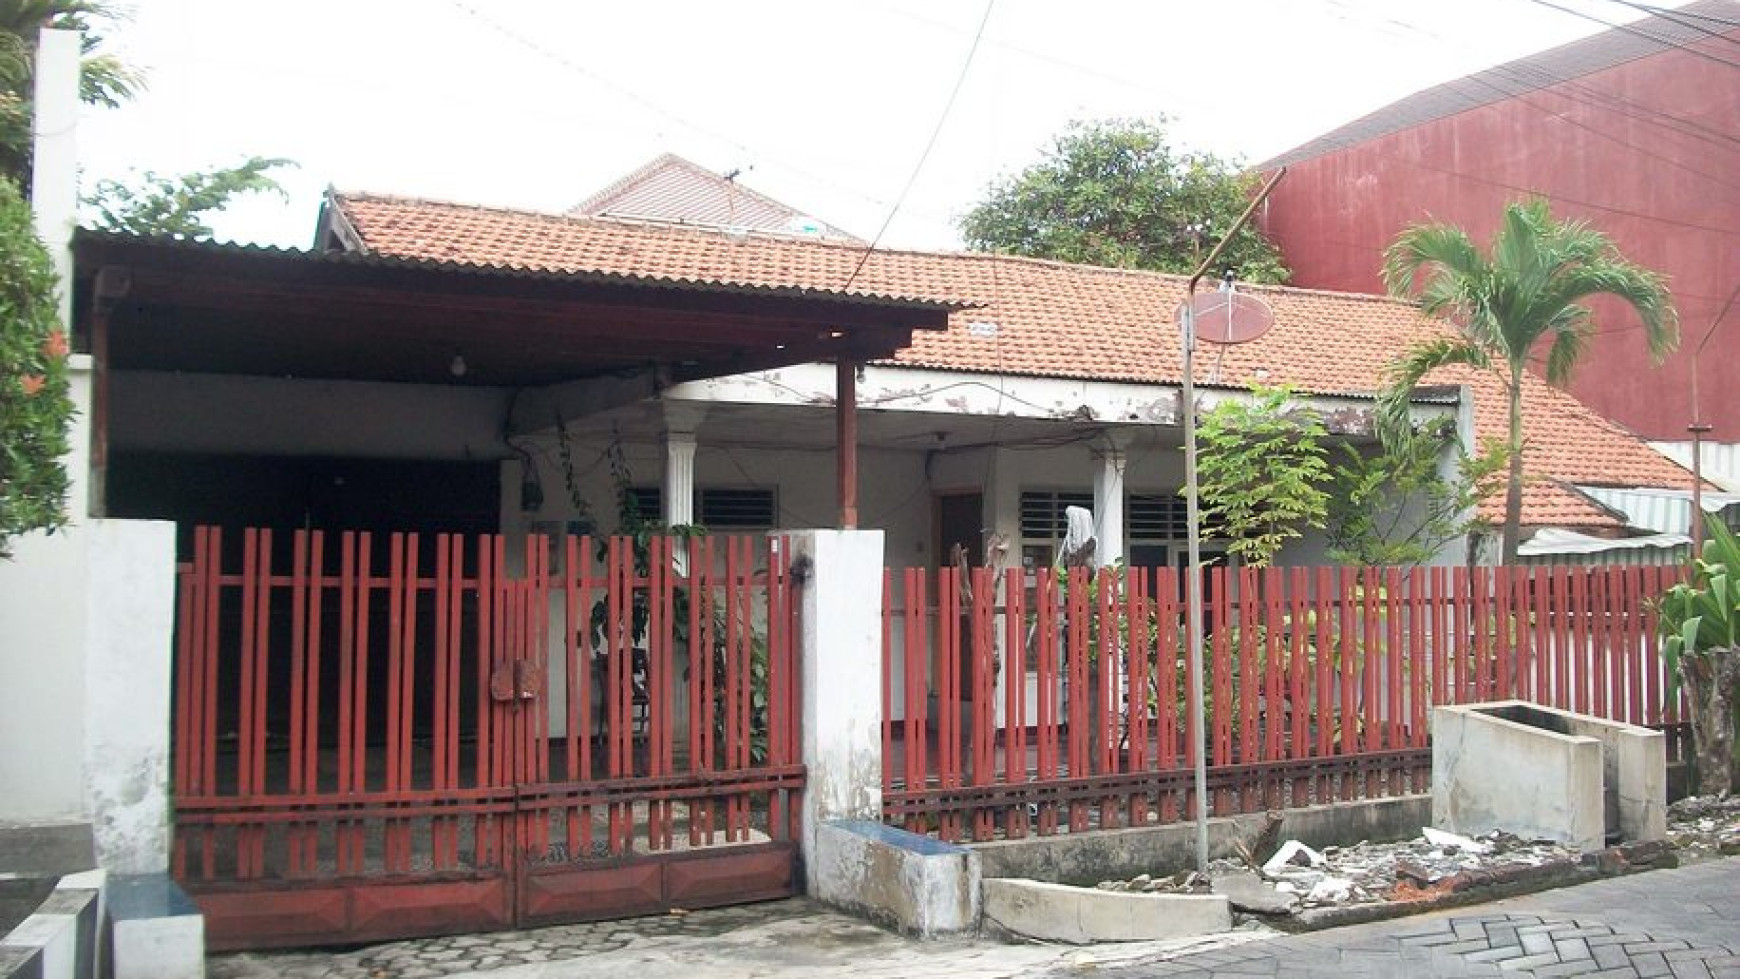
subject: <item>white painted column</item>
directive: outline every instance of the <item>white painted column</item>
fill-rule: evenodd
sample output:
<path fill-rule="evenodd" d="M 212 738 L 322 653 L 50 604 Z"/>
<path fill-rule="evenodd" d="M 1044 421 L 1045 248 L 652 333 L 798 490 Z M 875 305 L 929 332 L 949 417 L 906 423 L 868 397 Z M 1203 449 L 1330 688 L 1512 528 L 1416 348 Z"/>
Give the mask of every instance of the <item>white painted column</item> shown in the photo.
<path fill-rule="evenodd" d="M 697 443 L 697 430 L 705 414 L 705 407 L 667 402 L 664 405 L 665 431 L 665 461 L 661 503 L 661 520 L 667 527 L 686 526 L 695 524 L 694 502 L 695 498 L 694 465 Z"/>
<path fill-rule="evenodd" d="M 694 432 L 667 432 L 665 439 L 665 463 L 661 502 L 661 519 L 667 527 L 694 525 L 694 464 L 697 442 Z"/>
<path fill-rule="evenodd" d="M 49 253 L 59 283 L 60 317 L 63 324 L 71 323 L 72 261 L 70 242 L 76 222 L 78 168 L 76 130 L 80 108 L 79 91 L 81 34 L 74 31 L 47 29 L 40 31 L 36 58 L 33 121 L 34 137 L 31 202 L 37 233 Z"/>
<path fill-rule="evenodd" d="M 1100 565 L 1111 565 L 1126 557 L 1124 533 L 1125 519 L 1125 470 L 1127 462 L 1126 440 L 1108 440 L 1108 446 L 1094 451 L 1094 507 L 1097 539 L 1096 560 Z"/>
<path fill-rule="evenodd" d="M 802 758 L 807 770 L 801 842 L 810 894 L 820 893 L 815 843 L 818 826 L 830 820 L 857 819 L 880 821 L 882 804 L 881 705 L 881 595 L 885 537 L 881 530 L 810 530 L 791 533 L 794 566 L 805 570 L 801 596 Z"/>
<path fill-rule="evenodd" d="M 169 869 L 170 817 L 169 797 L 173 643 L 175 603 L 175 523 L 164 521 L 102 520 L 89 524 L 90 557 L 84 721 L 85 801 L 92 820 L 98 864 L 105 869 L 120 874 L 164 873 Z"/>

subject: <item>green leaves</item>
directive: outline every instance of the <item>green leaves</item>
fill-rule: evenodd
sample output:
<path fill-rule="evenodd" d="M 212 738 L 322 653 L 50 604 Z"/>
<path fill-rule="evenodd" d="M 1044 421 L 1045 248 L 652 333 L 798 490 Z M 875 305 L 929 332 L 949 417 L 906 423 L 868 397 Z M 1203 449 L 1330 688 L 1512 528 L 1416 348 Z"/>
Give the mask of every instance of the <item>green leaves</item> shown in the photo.
<path fill-rule="evenodd" d="M 1072 124 L 1053 144 L 1040 162 L 988 189 L 986 198 L 972 208 L 960 222 L 968 247 L 1071 262 L 1188 274 L 1244 209 L 1255 187 L 1255 175 L 1241 173 L 1233 162 L 1173 148 L 1162 121 L 1113 120 Z M 1242 229 L 1223 254 L 1224 266 L 1246 282 L 1284 282 L 1289 275 L 1276 249 L 1253 228 Z"/>
<path fill-rule="evenodd" d="M 1715 650 L 1740 648 L 1740 543 L 1724 524 L 1712 520 L 1708 525 L 1712 538 L 1705 543 L 1702 558 L 1696 563 L 1691 581 L 1673 586 L 1655 605 L 1659 618 L 1658 632 L 1663 640 L 1663 653 L 1670 679 L 1669 703 L 1678 697 L 1681 659 Z"/>
<path fill-rule="evenodd" d="M 1661 276 L 1626 261 L 1607 237 L 1580 221 L 1554 219 L 1545 200 L 1535 199 L 1507 204 L 1488 256 L 1483 254 L 1460 228 L 1441 224 L 1418 225 L 1403 232 L 1386 251 L 1381 275 L 1392 296 L 1415 296 L 1425 314 L 1453 321 L 1462 335 L 1418 345 L 1397 361 L 1380 400 L 1385 428 L 1393 434 L 1405 420 L 1410 391 L 1433 369 L 1455 363 L 1498 373 L 1510 393 L 1509 451 L 1511 458 L 1504 537 L 1504 560 L 1514 562 L 1519 539 L 1522 467 L 1521 376 L 1540 341 L 1550 342 L 1544 370 L 1550 383 L 1566 383 L 1595 329 L 1585 301 L 1598 294 L 1612 295 L 1628 304 L 1641 319 L 1649 348 L 1657 362 L 1677 344 L 1677 317 Z"/>
<path fill-rule="evenodd" d="M 249 194 L 268 193 L 287 199 L 286 193 L 269 172 L 277 168 L 297 166 L 290 160 L 255 156 L 236 166 L 174 176 L 162 176 L 148 170 L 136 177 L 136 184 L 109 179 L 99 181 L 84 203 L 94 212 L 93 223 L 98 228 L 142 234 L 166 234 L 189 238 L 209 238 L 213 233 L 205 217 L 224 208 L 236 197 Z"/>
<path fill-rule="evenodd" d="M 72 412 L 67 371 L 68 344 L 58 318 L 54 275 L 48 255 L 36 237 L 29 209 L 11 182 L 0 177 L 0 557 L 8 556 L 11 539 L 32 530 L 53 530 L 65 524 L 65 497 L 69 483 L 62 460 L 68 449 L 67 428 Z"/>
<path fill-rule="evenodd" d="M 1203 416 L 1197 432 L 1199 443 L 1198 468 L 1199 498 L 1205 523 L 1215 535 L 1229 539 L 1228 550 L 1250 567 L 1267 567 L 1287 540 L 1302 536 L 1302 527 L 1323 527 L 1329 499 L 1322 487 L 1329 475 L 1323 423 L 1314 411 L 1288 411 L 1289 388 L 1256 386 L 1249 401 L 1228 399 Z"/>

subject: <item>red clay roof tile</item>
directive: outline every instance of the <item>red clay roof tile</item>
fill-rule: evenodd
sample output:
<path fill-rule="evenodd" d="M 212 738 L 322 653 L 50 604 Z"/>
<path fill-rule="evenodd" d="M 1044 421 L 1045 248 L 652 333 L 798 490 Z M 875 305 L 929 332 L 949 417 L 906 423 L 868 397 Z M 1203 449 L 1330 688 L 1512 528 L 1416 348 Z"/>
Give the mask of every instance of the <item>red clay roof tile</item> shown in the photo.
<path fill-rule="evenodd" d="M 805 238 L 544 214 L 363 194 L 335 194 L 332 201 L 371 253 L 545 271 L 608 272 L 659 279 L 951 301 L 976 306 L 953 313 L 948 331 L 918 333 L 894 363 L 938 369 L 1097 380 L 1178 384 L 1182 375 L 1174 318 L 1186 285 L 1184 277 L 989 254 L 879 250 L 866 257 L 863 246 Z M 1228 387 L 1285 383 L 1304 393 L 1363 395 L 1379 386 L 1387 362 L 1410 345 L 1454 328 L 1425 318 L 1410 303 L 1379 297 L 1279 287 L 1246 287 L 1271 303 L 1275 327 L 1254 342 L 1214 350 L 1198 357 L 1198 383 Z M 1529 374 L 1524 380 L 1526 497 L 1525 524 L 1613 528 L 1619 524 L 1610 513 L 1570 490 L 1542 480 L 1624 486 L 1684 486 L 1690 473 L 1573 398 Z M 1474 392 L 1477 437 L 1500 437 L 1506 428 L 1503 386 L 1495 376 L 1459 368 L 1440 371 L 1426 379 L 1433 384 L 1468 384 Z M 1494 499 L 1481 510 L 1486 519 L 1498 519 L 1502 502 Z M 968 326 L 995 323 L 995 331 Z"/>

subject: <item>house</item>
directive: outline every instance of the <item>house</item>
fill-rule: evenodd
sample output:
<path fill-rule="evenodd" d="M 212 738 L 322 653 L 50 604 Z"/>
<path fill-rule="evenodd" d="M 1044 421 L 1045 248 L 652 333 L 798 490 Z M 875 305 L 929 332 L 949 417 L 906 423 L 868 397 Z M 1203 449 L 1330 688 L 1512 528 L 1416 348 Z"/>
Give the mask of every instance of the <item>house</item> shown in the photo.
<path fill-rule="evenodd" d="M 1740 334 L 1740 305 L 1731 308 L 1740 256 L 1740 86 L 1735 86 L 1735 44 L 1740 38 L 1740 1 L 1701 0 L 1415 93 L 1261 164 L 1289 170 L 1259 218 L 1302 287 L 1378 292 L 1381 252 L 1405 227 L 1429 221 L 1457 223 L 1480 241 L 1491 236 L 1504 202 L 1528 195 L 1545 196 L 1558 216 L 1584 219 L 1610 235 L 1628 259 L 1665 274 L 1681 316 L 1681 349 L 1656 372 L 1638 373 L 1648 356 L 1633 312 L 1616 303 L 1596 306 L 1601 332 L 1582 359 L 1570 390 L 1580 401 L 1686 463 L 1691 459 L 1688 425 L 1699 421 L 1714 427 L 1705 437 L 1704 472 L 1731 490 L 1740 489 L 1740 401 L 1722 395 L 1740 383 L 1740 366 L 1719 351 L 1734 349 Z M 1694 365 L 1699 373 L 1701 405 L 1692 403 Z"/>
<path fill-rule="evenodd" d="M 583 269 L 638 276 L 705 277 L 752 287 L 917 291 L 958 302 L 947 331 L 917 336 L 910 348 L 863 366 L 857 392 L 866 457 L 865 524 L 890 528 L 890 563 L 933 564 L 960 535 L 971 549 L 991 533 L 1039 561 L 1062 531 L 1036 514 L 1060 514 L 1065 501 L 1097 503 L 1101 558 L 1171 564 L 1182 549 L 1178 396 L 1180 365 L 1173 321 L 1185 284 L 1181 277 L 986 254 L 878 250 L 866 257 L 863 245 L 790 236 L 601 218 L 579 218 L 374 195 L 332 193 L 323 214 L 321 238 L 370 256 L 442 260 L 544 272 Z M 638 478 L 655 484 L 673 443 L 692 455 L 697 486 L 760 493 L 766 526 L 800 525 L 825 513 L 806 458 L 825 459 L 834 433 L 825 424 L 832 370 L 811 366 L 663 387 L 656 398 L 584 418 L 570 410 L 565 428 L 578 445 L 620 438 Z M 1369 441 L 1372 390 L 1394 353 L 1447 327 L 1423 320 L 1411 305 L 1386 298 L 1292 288 L 1252 287 L 1275 310 L 1275 328 L 1258 341 L 1202 354 L 1197 379 L 1209 401 L 1242 393 L 1253 383 L 1286 384 L 1326 409 L 1336 435 Z M 1627 536 L 1624 519 L 1574 486 L 1669 487 L 1685 485 L 1686 472 L 1568 395 L 1531 378 L 1525 393 L 1528 486 L 1523 523 L 1610 538 Z M 1448 371 L 1432 380 L 1467 392 L 1421 410 L 1466 411 L 1470 442 L 1504 431 L 1503 399 L 1492 376 Z M 562 482 L 547 429 L 525 433 L 543 485 Z M 1295 564 L 1321 559 L 1322 541 L 1308 539 L 1282 556 Z M 572 516 L 546 494 L 551 513 L 525 518 L 563 520 Z M 1498 505 L 1488 501 L 1481 515 L 1496 522 Z M 609 499 L 606 488 L 594 481 L 591 498 Z"/>
<path fill-rule="evenodd" d="M 574 217 L 610 217 L 671 222 L 681 224 L 810 235 L 855 242 L 860 239 L 739 183 L 737 171 L 723 177 L 676 155 L 666 152 L 566 211 Z"/>
<path fill-rule="evenodd" d="M 108 739 L 70 745 L 73 784 L 43 788 L 92 820 L 98 844 L 194 886 L 215 946 L 357 940 L 789 893 L 800 834 L 824 816 L 877 817 L 801 788 L 880 750 L 877 724 L 853 727 L 837 757 L 774 755 L 775 768 L 647 770 L 624 735 L 610 764 L 591 773 L 586 677 L 572 612 L 554 602 L 525 533 L 614 529 L 618 489 L 671 524 L 703 523 L 718 531 L 786 530 L 859 559 L 804 565 L 805 622 L 802 675 L 824 686 L 803 702 L 803 724 L 851 726 L 858 714 L 830 710 L 829 690 L 877 697 L 881 568 L 981 559 L 994 547 L 1027 564 L 1052 562 L 1072 504 L 1095 512 L 1100 560 L 1175 566 L 1182 552 L 1179 363 L 1171 322 L 1185 285 L 1178 277 L 990 255 L 889 251 L 808 235 L 503 210 L 388 196 L 331 193 L 320 221 L 322 251 L 305 253 L 82 232 L 72 239 L 75 342 L 90 354 L 80 378 L 89 421 L 88 512 L 71 575 L 24 571 L 73 602 L 87 630 L 60 635 L 49 657 L 8 649 L 5 664 L 53 665 L 54 676 L 23 688 L 46 716 L 101 720 L 127 737 L 126 771 Z M 1265 287 L 1277 326 L 1258 341 L 1201 356 L 1203 401 L 1242 397 L 1252 381 L 1292 384 L 1342 441 L 1371 443 L 1372 382 L 1393 350 L 1444 329 L 1393 299 Z M 1528 524 L 1621 537 L 1626 523 L 1568 483 L 1666 487 L 1685 477 L 1681 469 L 1563 393 L 1531 381 Z M 739 840 L 685 851 L 638 819 L 674 791 L 714 799 L 736 791 Z M 1446 372 L 1413 406 L 1420 418 L 1449 417 L 1469 439 L 1499 424 L 1492 379 Z M 528 862 L 553 823 L 608 832 L 611 861 Z M 586 588 L 635 589 L 633 565 L 620 557 Z M 233 783 L 169 759 L 173 748 L 220 758 Z M 35 749 L 0 756 L 22 780 L 51 757 Z M 794 587 L 764 549 L 761 585 L 770 594 Z M 1295 565 L 1320 561 L 1324 541 L 1310 537 L 1282 556 Z M 313 531 L 328 531 L 327 570 L 307 571 Z M 8 614 L 34 624 L 56 608 L 29 608 L 2 589 Z M 881 532 L 826 540 L 801 528 L 857 525 Z M 174 771 L 177 825 L 172 859 L 164 773 Z M 749 804 L 768 807 L 760 840 L 741 825 Z M 119 800 L 141 758 L 152 790 Z M 632 685 L 617 676 L 617 712 L 633 720 Z M 677 709 L 653 728 L 705 730 Z M 802 815 L 775 816 L 779 793 L 799 797 Z M 198 524 L 260 527 L 256 533 L 193 533 Z M 440 873 L 411 874 L 410 843 L 435 867 Z M 687 681 L 692 663 L 677 662 L 658 674 Z M 460 769 L 445 783 L 431 754 Z"/>

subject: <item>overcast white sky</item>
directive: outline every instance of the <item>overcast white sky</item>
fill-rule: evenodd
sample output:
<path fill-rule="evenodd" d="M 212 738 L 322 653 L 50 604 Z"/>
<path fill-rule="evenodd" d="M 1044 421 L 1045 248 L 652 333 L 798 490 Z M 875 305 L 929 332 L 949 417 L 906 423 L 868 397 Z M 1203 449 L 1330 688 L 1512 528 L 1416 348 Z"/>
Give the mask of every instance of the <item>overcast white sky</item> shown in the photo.
<path fill-rule="evenodd" d="M 308 246 L 325 186 L 560 211 L 664 150 L 718 171 L 742 168 L 742 182 L 864 237 L 876 234 L 914 169 L 963 64 L 986 5 L 980 0 L 792 0 L 569 2 L 558 0 L 138 0 L 110 46 L 149 72 L 149 91 L 122 110 L 88 110 L 79 135 L 86 182 L 139 169 L 173 172 L 237 162 L 251 154 L 292 158 L 301 168 L 283 176 L 291 201 L 259 200 L 237 207 L 217 223 L 222 239 Z M 883 240 L 888 246 L 956 248 L 954 220 L 996 177 L 1019 171 L 1072 119 L 1169 114 L 1181 144 L 1257 162 L 1421 88 L 1603 29 L 1599 25 L 1527 0 L 996 0 L 982 42 L 935 148 Z M 1603 20 L 1626 21 L 1638 14 L 1613 0 L 1558 0 Z"/>

